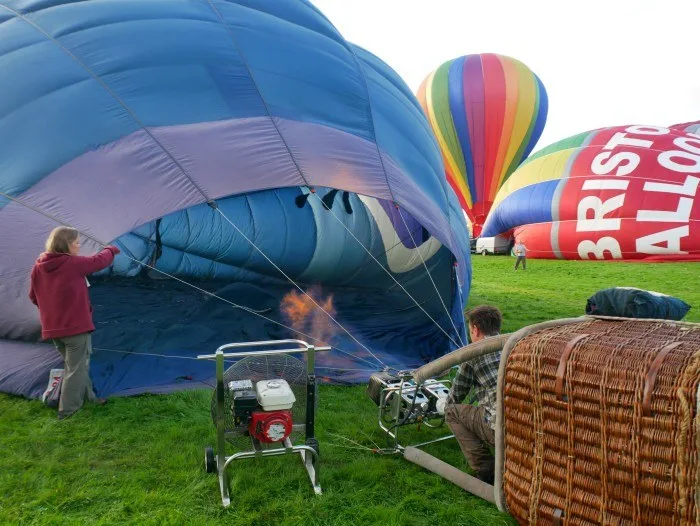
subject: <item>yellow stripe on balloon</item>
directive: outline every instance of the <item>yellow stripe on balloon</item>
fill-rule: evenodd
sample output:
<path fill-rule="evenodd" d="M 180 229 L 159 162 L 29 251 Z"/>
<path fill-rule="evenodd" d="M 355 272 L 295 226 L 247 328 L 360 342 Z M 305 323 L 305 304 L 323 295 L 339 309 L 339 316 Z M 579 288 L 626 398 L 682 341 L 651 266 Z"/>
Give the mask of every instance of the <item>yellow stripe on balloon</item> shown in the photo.
<path fill-rule="evenodd" d="M 432 101 L 432 88 L 435 71 L 427 79 L 425 85 L 425 97 L 429 120 L 443 155 L 443 159 L 453 176 L 456 183 L 466 202 L 469 207 L 473 206 L 473 200 L 466 182 L 466 175 L 460 169 L 456 160 L 454 159 L 453 154 L 447 146 L 447 141 L 440 130 Z"/>
<path fill-rule="evenodd" d="M 513 60 L 505 60 L 501 57 L 499 57 L 504 73 L 506 96 L 503 124 L 500 136 L 499 146 L 493 173 L 493 182 L 490 188 L 490 195 L 484 200 L 492 200 L 496 193 L 500 185 L 501 181 L 499 175 L 503 170 L 507 169 L 508 164 L 505 162 L 509 144 L 513 141 L 512 136 L 512 131 L 514 127 L 519 95 L 518 74 L 517 69 Z"/>
<path fill-rule="evenodd" d="M 559 179 L 564 175 L 570 157 L 580 149 L 571 147 L 570 149 L 561 150 L 536 159 L 527 164 L 521 166 L 509 177 L 500 189 L 493 202 L 492 211 L 504 199 L 512 193 L 525 187 L 542 182 L 552 180 Z"/>
<path fill-rule="evenodd" d="M 516 67 L 517 82 L 519 87 L 518 102 L 514 118 L 512 132 L 504 162 L 499 173 L 498 185 L 496 188 L 500 187 L 504 182 L 507 176 L 507 171 L 526 138 L 527 133 L 534 117 L 535 108 L 537 97 L 537 88 L 534 77 L 529 69 L 520 61 L 514 60 L 513 62 Z"/>

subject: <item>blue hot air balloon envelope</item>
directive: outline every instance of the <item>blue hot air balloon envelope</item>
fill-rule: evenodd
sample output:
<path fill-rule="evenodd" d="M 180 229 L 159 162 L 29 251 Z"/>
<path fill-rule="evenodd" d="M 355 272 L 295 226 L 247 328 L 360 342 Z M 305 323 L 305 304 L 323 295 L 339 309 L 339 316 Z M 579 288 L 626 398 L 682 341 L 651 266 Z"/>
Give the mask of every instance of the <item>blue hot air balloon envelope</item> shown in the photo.
<path fill-rule="evenodd" d="M 122 249 L 112 267 L 90 278 L 95 324 L 91 373 L 99 396 L 167 391 L 204 385 L 212 376 L 212 365 L 191 359 L 227 342 L 294 337 L 329 342 L 335 349 L 318 363 L 323 375 L 334 381 L 359 381 L 381 366 L 412 367 L 447 351 L 465 340 L 462 312 L 470 284 L 468 231 L 456 197 L 447 184 L 438 147 L 418 103 L 400 77 L 378 57 L 346 41 L 311 3 L 300 0 L 96 0 L 89 2 L 50 0 L 0 0 L 0 223 L 0 391 L 36 397 L 45 388 L 51 367 L 61 367 L 61 358 L 48 342 L 40 343 L 38 313 L 27 297 L 29 272 L 50 230 L 63 223 L 83 232 L 83 253 L 93 253 L 101 242 L 115 241 Z M 307 291 L 321 307 L 299 319 L 293 302 L 309 302 L 298 290 Z"/>

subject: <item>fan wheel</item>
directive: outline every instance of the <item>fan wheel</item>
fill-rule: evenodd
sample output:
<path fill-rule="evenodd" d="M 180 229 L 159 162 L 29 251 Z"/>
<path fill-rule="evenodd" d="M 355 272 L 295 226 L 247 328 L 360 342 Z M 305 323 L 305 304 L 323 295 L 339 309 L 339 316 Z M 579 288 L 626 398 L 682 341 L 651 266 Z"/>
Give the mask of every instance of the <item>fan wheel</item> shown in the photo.
<path fill-rule="evenodd" d="M 216 472 L 216 460 L 213 448 L 211 447 L 205 447 L 205 456 L 204 461 L 205 471 L 208 473 L 212 473 Z"/>

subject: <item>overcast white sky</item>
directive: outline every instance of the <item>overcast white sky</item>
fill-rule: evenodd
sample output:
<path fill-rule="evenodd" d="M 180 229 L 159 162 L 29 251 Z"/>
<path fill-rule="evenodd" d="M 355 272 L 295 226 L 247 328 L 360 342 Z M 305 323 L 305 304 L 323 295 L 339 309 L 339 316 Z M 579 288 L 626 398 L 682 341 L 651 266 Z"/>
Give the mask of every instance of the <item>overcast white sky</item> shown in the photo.
<path fill-rule="evenodd" d="M 311 0 L 348 40 L 367 49 L 380 57 L 400 74 L 414 93 L 425 76 L 445 61 L 465 54 L 490 52 L 513 56 L 528 65 L 542 80 L 548 93 L 550 105 L 547 123 L 536 149 L 576 133 L 599 127 L 629 124 L 666 125 L 700 119 L 700 0 L 525 0 L 515 1 L 477 0 Z"/>

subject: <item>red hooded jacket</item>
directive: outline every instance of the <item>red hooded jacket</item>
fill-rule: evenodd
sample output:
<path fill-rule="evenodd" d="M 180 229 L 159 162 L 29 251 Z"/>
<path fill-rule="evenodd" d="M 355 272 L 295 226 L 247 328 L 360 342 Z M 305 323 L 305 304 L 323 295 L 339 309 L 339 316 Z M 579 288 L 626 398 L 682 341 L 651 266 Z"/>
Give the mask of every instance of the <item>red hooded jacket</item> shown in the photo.
<path fill-rule="evenodd" d="M 89 298 L 86 276 L 109 266 L 120 251 L 117 247 L 109 246 L 96 255 L 86 257 L 60 253 L 42 253 L 32 269 L 29 298 L 39 309 L 43 339 L 67 337 L 94 331 L 94 325 L 92 319 L 92 308 Z"/>

